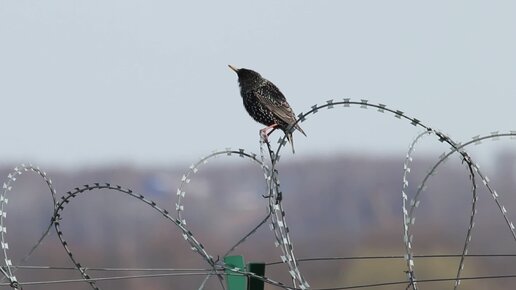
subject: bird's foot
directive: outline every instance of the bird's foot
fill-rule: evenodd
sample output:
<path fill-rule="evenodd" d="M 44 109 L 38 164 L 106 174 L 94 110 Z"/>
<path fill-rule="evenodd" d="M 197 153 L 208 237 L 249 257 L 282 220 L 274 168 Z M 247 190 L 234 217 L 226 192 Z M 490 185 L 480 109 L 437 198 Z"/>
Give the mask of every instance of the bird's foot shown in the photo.
<path fill-rule="evenodd" d="M 261 140 L 267 143 L 268 143 L 268 137 L 274 130 L 278 125 L 275 123 L 271 125 L 264 128 L 260 130 L 260 136 Z M 269 132 L 267 131 L 272 130 Z"/>
<path fill-rule="evenodd" d="M 265 130 L 267 128 L 260 130 L 260 138 L 262 142 L 267 143 L 268 143 L 268 135 Z"/>

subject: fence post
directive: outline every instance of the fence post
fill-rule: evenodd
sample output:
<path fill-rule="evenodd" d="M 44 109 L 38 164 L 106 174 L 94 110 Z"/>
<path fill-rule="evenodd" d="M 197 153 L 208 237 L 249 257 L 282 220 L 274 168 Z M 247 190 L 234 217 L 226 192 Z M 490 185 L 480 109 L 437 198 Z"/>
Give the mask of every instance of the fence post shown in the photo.
<path fill-rule="evenodd" d="M 225 270 L 226 275 L 226 279 L 228 290 L 247 290 L 247 277 L 244 275 L 240 275 L 228 269 Z M 234 256 L 228 256 L 224 257 L 224 262 L 228 268 L 233 268 L 231 269 L 237 268 L 242 271 L 246 269 L 243 256 L 239 255 Z"/>
<path fill-rule="evenodd" d="M 253 273 L 257 275 L 258 276 L 265 276 L 265 263 L 261 262 L 263 263 L 249 263 L 247 266 L 248 271 Z M 264 281 L 254 277 L 249 277 L 247 290 L 263 290 L 264 288 Z"/>

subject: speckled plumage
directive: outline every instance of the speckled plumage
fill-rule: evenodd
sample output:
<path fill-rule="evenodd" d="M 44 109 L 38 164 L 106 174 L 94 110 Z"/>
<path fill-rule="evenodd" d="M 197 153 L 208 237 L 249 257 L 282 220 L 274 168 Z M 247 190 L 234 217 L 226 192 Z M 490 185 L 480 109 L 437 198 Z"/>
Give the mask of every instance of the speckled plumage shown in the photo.
<path fill-rule="evenodd" d="M 292 133 L 288 132 L 290 128 L 297 120 L 293 111 L 282 92 L 271 82 L 264 78 L 258 73 L 252 70 L 242 68 L 238 69 L 230 65 L 229 67 L 237 73 L 240 87 L 240 91 L 245 109 L 254 120 L 266 126 L 262 131 L 267 129 L 274 124 L 286 134 L 288 139 L 292 146 L 292 151 L 295 152 L 294 149 Z M 306 136 L 304 132 L 298 124 L 293 127 Z"/>

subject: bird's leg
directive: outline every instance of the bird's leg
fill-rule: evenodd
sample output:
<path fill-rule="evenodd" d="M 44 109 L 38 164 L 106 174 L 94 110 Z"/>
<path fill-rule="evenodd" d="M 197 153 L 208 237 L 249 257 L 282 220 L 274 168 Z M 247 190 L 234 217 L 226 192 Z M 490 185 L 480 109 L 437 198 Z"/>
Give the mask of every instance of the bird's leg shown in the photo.
<path fill-rule="evenodd" d="M 260 130 L 260 137 L 266 142 L 268 142 L 268 135 L 271 134 L 267 132 L 268 130 L 276 128 L 278 125 L 275 123 L 271 125 L 264 128 Z"/>

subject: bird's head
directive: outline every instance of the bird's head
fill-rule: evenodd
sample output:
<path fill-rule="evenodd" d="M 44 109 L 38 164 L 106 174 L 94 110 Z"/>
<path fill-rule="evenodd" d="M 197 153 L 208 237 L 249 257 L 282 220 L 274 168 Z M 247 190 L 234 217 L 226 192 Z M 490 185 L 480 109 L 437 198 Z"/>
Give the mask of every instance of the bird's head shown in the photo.
<path fill-rule="evenodd" d="M 261 84 L 264 80 L 260 74 L 252 70 L 243 68 L 237 68 L 231 65 L 228 65 L 233 71 L 237 73 L 239 82 L 241 87 L 250 87 Z"/>

